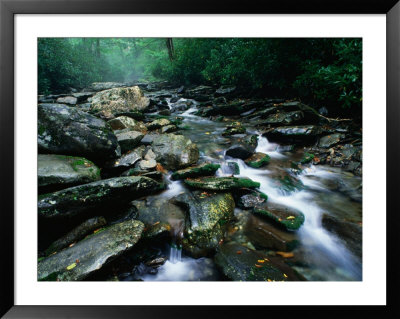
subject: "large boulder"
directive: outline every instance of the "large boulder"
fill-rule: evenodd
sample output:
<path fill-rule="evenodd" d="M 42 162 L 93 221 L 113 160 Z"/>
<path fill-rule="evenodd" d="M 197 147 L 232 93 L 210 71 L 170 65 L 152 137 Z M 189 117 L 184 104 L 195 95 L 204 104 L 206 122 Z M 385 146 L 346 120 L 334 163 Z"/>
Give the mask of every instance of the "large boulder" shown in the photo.
<path fill-rule="evenodd" d="M 45 187 L 64 188 L 76 185 L 88 183 L 96 181 L 100 179 L 100 169 L 90 161 L 84 158 L 61 155 L 47 154 L 48 155 L 40 154 L 38 156 L 38 187 Z"/>
<path fill-rule="evenodd" d="M 230 193 L 220 193 L 195 191 L 182 194 L 175 198 L 175 202 L 186 210 L 188 214 L 188 221 L 185 228 L 185 235 L 183 241 L 183 247 L 186 252 L 196 258 L 208 255 L 214 252 L 220 241 L 224 235 L 224 225 L 232 218 L 235 205 L 233 197 Z"/>
<path fill-rule="evenodd" d="M 40 196 L 38 203 L 38 211 L 39 217 L 48 218 L 56 218 L 69 217 L 90 211 L 98 214 L 97 209 L 106 207 L 115 203 L 120 204 L 124 202 L 128 202 L 134 199 L 142 196 L 151 194 L 163 189 L 163 185 L 150 178 L 146 177 L 128 176 L 130 177 L 119 177 L 107 179 L 69 188 L 56 192 Z"/>
<path fill-rule="evenodd" d="M 280 267 L 273 263 L 265 254 L 248 248 L 233 242 L 220 245 L 217 253 L 214 259 L 217 265 L 226 277 L 234 281 L 279 281 L 298 280 L 294 274 L 290 273 L 289 267 L 285 267 L 285 270 L 281 270 Z"/>
<path fill-rule="evenodd" d="M 132 86 L 134 87 L 115 88 L 99 92 L 93 96 L 92 101 L 92 105 L 91 110 L 94 112 L 99 112 L 103 117 L 110 118 L 117 113 L 135 111 L 143 111 L 149 106 L 150 102 L 148 98 L 143 95 L 143 93 L 138 86 Z"/>
<path fill-rule="evenodd" d="M 106 122 L 91 115 L 86 113 L 62 104 L 39 104 L 38 109 L 38 145 L 40 153 L 52 153 L 66 155 L 82 156 L 94 160 L 103 160 L 117 157 L 121 155 L 120 147 L 114 134 Z"/>
<path fill-rule="evenodd" d="M 144 226 L 142 222 L 135 220 L 129 220 L 124 222 L 112 225 L 104 230 L 95 234 L 90 237 L 79 242 L 71 247 L 61 251 L 56 254 L 46 258 L 38 263 L 38 281 L 78 281 L 82 280 L 131 248 L 138 242 L 143 232 Z"/>
<path fill-rule="evenodd" d="M 153 150 L 156 155 L 156 161 L 163 165 L 167 169 L 171 170 L 175 170 L 188 167 L 193 164 L 197 163 L 199 156 L 199 151 L 196 144 L 192 143 L 190 139 L 181 135 L 167 134 L 157 135 L 153 140 L 152 145 Z"/>

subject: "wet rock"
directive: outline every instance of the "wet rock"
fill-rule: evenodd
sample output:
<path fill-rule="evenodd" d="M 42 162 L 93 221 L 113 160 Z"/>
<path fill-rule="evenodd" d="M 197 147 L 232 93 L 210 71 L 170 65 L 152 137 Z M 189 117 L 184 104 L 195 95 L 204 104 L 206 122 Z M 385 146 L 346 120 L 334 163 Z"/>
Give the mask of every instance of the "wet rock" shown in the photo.
<path fill-rule="evenodd" d="M 156 136 L 153 140 L 152 146 L 153 150 L 156 155 L 156 159 L 161 165 L 167 169 L 171 170 L 175 170 L 187 167 L 193 164 L 197 163 L 199 156 L 199 151 L 196 144 L 192 143 L 190 139 L 181 135 L 167 134 L 161 134 L 163 135 Z"/>
<path fill-rule="evenodd" d="M 112 225 L 101 232 L 99 232 L 90 237 L 79 242 L 72 247 L 66 249 L 56 254 L 46 258 L 38 263 L 38 281 L 77 281 L 85 279 L 89 275 L 103 267 L 107 263 L 119 256 L 137 243 L 141 236 L 144 226 L 140 221 L 134 220 L 130 220 L 122 223 Z"/>
<path fill-rule="evenodd" d="M 96 181 L 100 179 L 100 169 L 93 163 L 85 158 L 60 155 L 48 155 L 38 154 L 38 187 L 45 187 L 64 188 L 76 185 L 88 183 Z"/>
<path fill-rule="evenodd" d="M 82 239 L 84 237 L 91 232 L 101 227 L 106 225 L 106 220 L 102 217 L 95 217 L 90 219 L 89 219 L 84 222 L 72 230 L 61 238 L 52 243 L 49 247 L 45 252 L 46 256 L 48 256 L 55 252 L 59 251 L 65 248 L 71 244 Z"/>
<path fill-rule="evenodd" d="M 167 133 L 171 133 L 176 131 L 179 129 L 175 126 L 177 125 L 166 125 L 168 126 L 163 126 L 161 129 L 161 133 L 163 134 Z"/>
<path fill-rule="evenodd" d="M 336 218 L 325 213 L 322 217 L 322 225 L 324 228 L 338 236 L 353 253 L 357 256 L 361 258 L 362 256 L 362 227 L 358 224 L 344 220 L 340 220 L 339 218 Z"/>
<path fill-rule="evenodd" d="M 309 125 L 304 125 L 300 126 L 283 126 L 274 128 L 267 130 L 264 134 L 268 139 L 272 141 L 291 142 L 304 142 L 315 141 L 316 137 L 324 133 L 328 133 L 326 130 L 319 126 Z"/>
<path fill-rule="evenodd" d="M 116 133 L 116 136 L 122 152 L 126 152 L 133 149 L 134 148 L 138 145 L 139 145 L 141 140 L 143 139 L 144 135 L 142 132 L 134 131 L 125 131 L 127 132 Z"/>
<path fill-rule="evenodd" d="M 143 158 L 143 154 L 145 150 L 145 146 L 142 145 L 134 149 L 123 155 L 119 158 L 110 162 L 108 162 L 104 168 L 107 169 L 119 169 L 117 170 L 125 169 L 134 165 L 138 162 Z"/>
<path fill-rule="evenodd" d="M 233 145 L 226 150 L 225 155 L 234 158 L 238 158 L 244 160 L 248 158 L 254 154 L 255 147 L 252 146 L 245 143 L 241 143 L 243 144 L 239 144 Z"/>
<path fill-rule="evenodd" d="M 163 118 L 157 119 L 146 125 L 149 130 L 153 130 L 158 129 L 165 126 L 171 125 L 171 123 L 168 119 Z"/>
<path fill-rule="evenodd" d="M 306 164 L 312 162 L 315 157 L 315 155 L 311 153 L 309 153 L 305 152 L 301 160 L 300 161 L 301 164 Z"/>
<path fill-rule="evenodd" d="M 102 180 L 86 184 L 69 188 L 56 192 L 40 196 L 38 203 L 38 211 L 39 217 L 46 218 L 58 218 L 69 217 L 88 212 L 96 213 L 96 208 L 98 208 L 115 203 L 119 204 L 130 201 L 141 196 L 148 195 L 159 191 L 165 187 L 151 178 L 143 177 L 129 176 L 131 177 L 119 177 Z"/>
<path fill-rule="evenodd" d="M 217 253 L 215 256 L 214 261 L 224 274 L 228 278 L 235 281 L 281 281 L 296 280 L 296 278 L 290 276 L 279 269 L 263 254 L 260 252 L 249 249 L 239 244 L 232 242 L 226 244 L 220 245 Z"/>
<path fill-rule="evenodd" d="M 224 177 L 201 177 L 194 179 L 185 179 L 184 183 L 193 188 L 208 190 L 224 191 L 231 190 L 236 190 L 242 188 L 258 188 L 261 183 L 255 182 L 248 178 Z"/>
<path fill-rule="evenodd" d="M 268 164 L 270 160 L 270 158 L 267 154 L 260 152 L 256 152 L 258 153 L 255 153 L 250 157 L 245 160 L 245 163 L 249 166 L 253 168 L 259 168 Z"/>
<path fill-rule="evenodd" d="M 106 122 L 82 111 L 60 104 L 40 104 L 38 107 L 38 144 L 40 153 L 54 153 L 64 155 L 82 156 L 93 160 L 97 159 L 102 160 L 120 156 L 120 149 L 116 137 Z"/>
<path fill-rule="evenodd" d="M 108 121 L 108 123 L 113 130 L 122 130 L 127 129 L 135 131 L 138 131 L 145 134 L 147 132 L 147 128 L 144 124 L 143 122 L 137 121 L 129 117 L 125 116 L 121 116 L 114 119 Z"/>
<path fill-rule="evenodd" d="M 72 96 L 68 96 L 66 97 L 61 97 L 56 100 L 56 102 L 61 104 L 76 105 L 77 103 L 77 98 Z"/>
<path fill-rule="evenodd" d="M 263 123 L 267 125 L 292 125 L 293 123 L 301 121 L 304 117 L 304 116 L 303 112 L 299 111 L 295 111 L 291 112 L 282 112 L 278 113 L 268 116 L 264 122 Z"/>
<path fill-rule="evenodd" d="M 134 87 L 118 88 L 114 88 L 96 93 L 92 99 L 92 104 L 91 111 L 96 112 L 107 118 L 114 114 L 123 112 L 140 111 L 144 111 L 148 107 L 150 103 L 148 98 L 144 96 L 142 92 L 138 86 L 132 86 Z"/>
<path fill-rule="evenodd" d="M 260 192 L 253 191 L 249 193 L 241 196 L 238 201 L 238 205 L 240 208 L 247 209 L 253 208 L 263 204 L 265 204 L 268 199 L 267 195 L 261 192 Z"/>
<path fill-rule="evenodd" d="M 152 170 L 156 168 L 157 164 L 157 163 L 154 159 L 151 159 L 147 160 L 141 160 L 139 163 L 139 168 L 143 170 Z"/>
<path fill-rule="evenodd" d="M 171 114 L 171 111 L 167 109 L 163 110 L 162 110 L 158 112 L 159 115 L 168 116 L 172 115 Z"/>
<path fill-rule="evenodd" d="M 222 136 L 229 136 L 237 134 L 244 134 L 246 132 L 246 128 L 240 125 L 236 125 L 238 126 L 230 127 L 227 128 L 222 132 Z"/>
<path fill-rule="evenodd" d="M 161 236 L 176 237 L 182 238 L 186 215 L 184 211 L 178 206 L 173 203 L 168 199 L 164 198 L 157 198 L 157 199 L 137 201 L 133 201 L 132 204 L 137 209 L 138 215 L 137 219 L 143 222 L 146 228 L 145 233 L 146 238 L 153 238 Z"/>
<path fill-rule="evenodd" d="M 171 175 L 171 179 L 174 180 L 197 177 L 202 176 L 210 176 L 214 175 L 216 171 L 220 168 L 220 164 L 205 163 L 194 167 L 190 167 L 185 169 L 179 170 L 175 172 Z"/>
<path fill-rule="evenodd" d="M 183 96 L 186 98 L 194 99 L 198 101 L 205 101 L 209 100 L 211 94 L 212 95 L 214 93 L 214 89 L 212 87 L 208 86 L 199 86 L 192 89 L 188 89 L 184 92 Z"/>
<path fill-rule="evenodd" d="M 180 195 L 173 200 L 188 212 L 188 221 L 185 228 L 185 235 L 183 241 L 183 249 L 192 256 L 196 258 L 209 255 L 215 250 L 224 234 L 224 226 L 232 217 L 235 204 L 231 193 L 221 193 L 193 191 L 195 192 L 185 193 Z"/>
<path fill-rule="evenodd" d="M 252 243 L 252 244 L 258 248 L 265 249 L 269 249 L 279 251 L 287 252 L 291 251 L 296 248 L 299 244 L 299 238 L 295 232 L 289 232 L 276 227 L 271 223 L 258 217 L 253 215 L 249 215 L 245 228 L 244 232 L 247 237 Z"/>
<path fill-rule="evenodd" d="M 344 134 L 336 133 L 334 134 L 328 135 L 320 138 L 318 145 L 320 147 L 325 148 L 329 148 L 334 145 L 340 142 L 340 140 L 344 139 L 345 135 Z"/>
<path fill-rule="evenodd" d="M 147 133 L 141 141 L 141 144 L 146 145 L 151 145 L 155 139 L 156 139 L 161 135 L 154 133 L 149 133 L 148 135 Z"/>
<path fill-rule="evenodd" d="M 284 206 L 279 204 L 273 203 L 268 203 L 264 204 L 258 205 L 253 209 L 253 213 L 264 217 L 284 227 L 289 230 L 296 230 L 300 228 L 304 222 L 305 218 L 304 214 L 296 209 Z"/>
<path fill-rule="evenodd" d="M 186 87 L 182 86 L 177 89 L 177 93 L 180 94 L 184 93 L 185 89 L 185 88 Z"/>
<path fill-rule="evenodd" d="M 280 172 L 282 173 L 275 174 L 275 176 L 273 176 L 274 180 L 274 186 L 280 189 L 284 194 L 288 194 L 304 189 L 304 185 L 301 181 L 300 179 L 285 172 Z"/>

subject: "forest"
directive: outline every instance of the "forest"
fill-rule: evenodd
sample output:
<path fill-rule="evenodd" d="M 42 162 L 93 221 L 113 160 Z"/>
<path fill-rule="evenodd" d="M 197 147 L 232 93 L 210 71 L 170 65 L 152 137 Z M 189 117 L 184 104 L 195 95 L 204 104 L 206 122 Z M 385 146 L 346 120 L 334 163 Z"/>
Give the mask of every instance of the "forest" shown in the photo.
<path fill-rule="evenodd" d="M 37 141 L 38 145 L 38 225 L 37 280 L 42 281 L 265 281 L 359 281 L 363 279 L 362 248 L 363 220 L 362 39 L 354 38 L 38 38 L 38 57 Z"/>
<path fill-rule="evenodd" d="M 362 39 L 346 38 L 275 39 L 203 38 L 187 38 L 169 39 L 147 38 L 42 38 L 38 42 L 38 89 L 41 94 L 61 92 L 71 87 L 81 89 L 93 82 L 121 82 L 165 80 L 182 85 L 234 85 L 250 90 L 251 94 L 262 94 L 270 96 L 285 96 L 289 98 L 295 97 L 314 106 L 323 106 L 335 113 L 343 109 L 360 109 L 362 102 Z"/>

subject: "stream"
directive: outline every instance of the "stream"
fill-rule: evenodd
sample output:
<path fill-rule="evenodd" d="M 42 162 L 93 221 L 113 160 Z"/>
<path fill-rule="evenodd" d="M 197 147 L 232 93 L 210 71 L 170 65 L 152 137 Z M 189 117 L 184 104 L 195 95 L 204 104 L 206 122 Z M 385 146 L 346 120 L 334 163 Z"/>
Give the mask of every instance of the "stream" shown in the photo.
<path fill-rule="evenodd" d="M 172 115 L 183 117 L 183 125 L 190 128 L 181 131 L 183 135 L 191 139 L 198 146 L 200 153 L 199 163 L 206 161 L 222 165 L 215 174 L 219 176 L 232 176 L 232 171 L 229 167 L 228 162 L 235 162 L 241 171 L 235 177 L 247 177 L 261 184 L 260 191 L 268 195 L 268 201 L 297 209 L 304 213 L 305 217 L 304 225 L 298 230 L 297 234 L 300 244 L 293 252 L 295 257 L 293 262 L 289 263 L 294 271 L 302 276 L 307 280 L 316 281 L 355 281 L 362 280 L 362 264 L 360 256 L 355 256 L 335 234 L 325 229 L 322 224 L 322 216 L 325 214 L 361 224 L 362 216 L 362 207 L 361 202 L 353 201 L 349 193 L 361 183 L 361 179 L 339 168 L 325 165 L 309 165 L 299 173 L 295 173 L 290 167 L 290 162 L 299 160 L 302 156 L 302 151 L 288 151 L 286 147 L 270 142 L 249 122 L 242 121 L 248 133 L 258 134 L 258 145 L 255 151 L 268 154 L 271 159 L 268 165 L 257 169 L 249 167 L 242 160 L 226 157 L 225 152 L 227 147 L 226 138 L 220 135 L 225 128 L 227 123 L 213 121 L 194 115 L 197 110 L 195 100 L 192 105 L 188 110 L 173 112 Z M 212 259 L 204 257 L 195 259 L 185 255 L 179 245 L 173 244 L 166 248 L 164 253 L 168 255 L 168 260 L 158 270 L 156 274 L 145 274 L 139 277 L 145 281 L 217 280 L 221 278 Z M 247 211 L 235 208 L 235 223 L 232 227 L 235 231 L 226 236 L 225 241 L 235 241 L 252 246 L 251 242 L 246 238 L 245 225 L 250 218 L 253 224 L 262 223 L 262 219 Z M 275 186 L 273 176 L 281 172 L 285 172 L 297 178 L 305 185 L 304 189 L 288 192 L 283 191 Z M 168 189 L 158 196 L 172 198 L 185 191 L 182 181 L 172 181 L 168 179 Z M 345 189 L 339 187 L 336 185 L 345 185 Z M 170 99 L 166 100 L 171 107 Z"/>

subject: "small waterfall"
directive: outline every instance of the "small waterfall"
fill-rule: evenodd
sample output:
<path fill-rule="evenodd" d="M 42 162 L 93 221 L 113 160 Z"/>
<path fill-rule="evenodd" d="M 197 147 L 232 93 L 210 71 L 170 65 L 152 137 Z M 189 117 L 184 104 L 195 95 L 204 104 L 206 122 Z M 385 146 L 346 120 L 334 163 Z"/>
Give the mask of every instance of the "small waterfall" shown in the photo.
<path fill-rule="evenodd" d="M 175 264 L 182 261 L 182 245 L 184 226 L 184 220 L 180 219 L 169 219 L 169 224 L 171 225 L 172 239 L 170 250 L 170 252 L 169 261 L 174 264 Z"/>
<path fill-rule="evenodd" d="M 275 158 L 285 158 L 286 156 L 279 152 L 279 145 L 274 143 L 270 143 L 266 137 L 264 137 L 260 134 L 259 133 L 258 139 L 258 143 L 257 147 L 255 151 L 265 153 L 269 155 L 270 157 Z"/>

